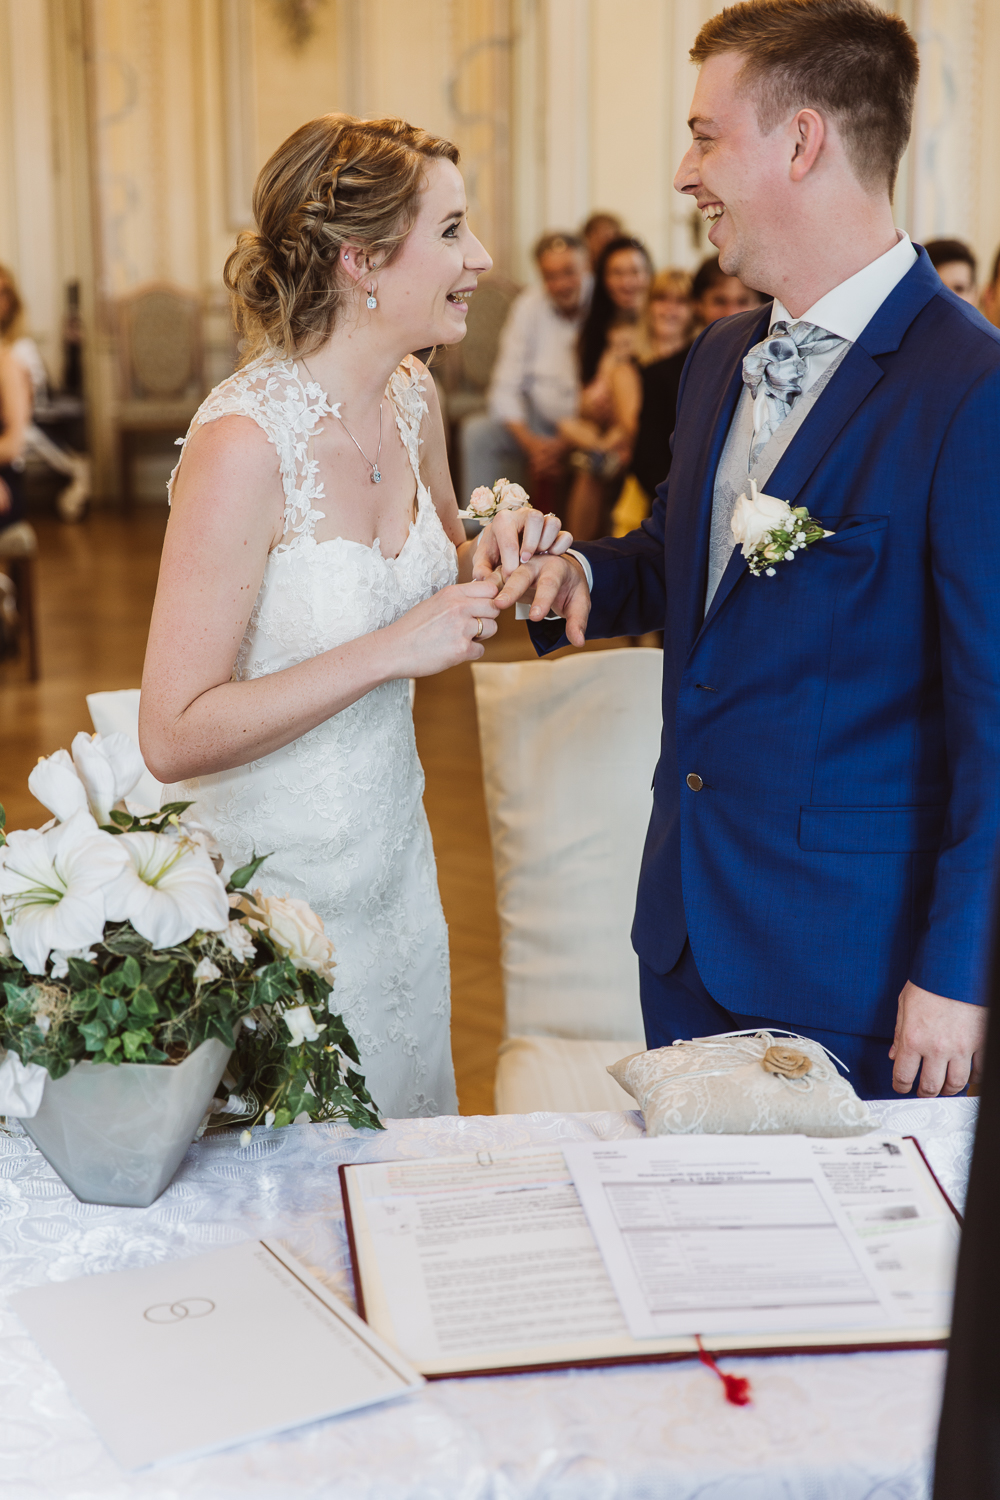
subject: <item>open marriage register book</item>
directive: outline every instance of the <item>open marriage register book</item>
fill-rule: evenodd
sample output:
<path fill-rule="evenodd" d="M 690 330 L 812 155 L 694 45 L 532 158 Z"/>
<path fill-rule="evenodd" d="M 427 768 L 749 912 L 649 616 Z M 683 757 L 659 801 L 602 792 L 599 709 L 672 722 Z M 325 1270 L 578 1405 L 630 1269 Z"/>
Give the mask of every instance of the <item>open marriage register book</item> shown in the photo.
<path fill-rule="evenodd" d="M 876 1134 L 835 1141 L 801 1137 L 671 1136 L 449 1158 L 340 1167 L 359 1305 L 367 1322 L 428 1377 L 686 1357 L 697 1352 L 696 1334 L 712 1353 L 810 1352 L 937 1346 L 947 1338 L 959 1226 L 957 1217 L 913 1140 Z"/>

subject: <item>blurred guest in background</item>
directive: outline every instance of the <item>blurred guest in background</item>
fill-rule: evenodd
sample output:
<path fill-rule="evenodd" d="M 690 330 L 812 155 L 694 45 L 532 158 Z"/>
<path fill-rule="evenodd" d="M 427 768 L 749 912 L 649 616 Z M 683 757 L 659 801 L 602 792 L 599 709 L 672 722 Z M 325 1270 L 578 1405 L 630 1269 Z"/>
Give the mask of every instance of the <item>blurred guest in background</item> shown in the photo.
<path fill-rule="evenodd" d="M 747 287 L 735 276 L 726 275 L 720 268 L 718 256 L 712 256 L 703 261 L 695 274 L 693 282 L 693 294 L 696 323 L 699 330 L 724 317 L 749 310 L 763 303 L 759 293 Z"/>
<path fill-rule="evenodd" d="M 982 310 L 987 318 L 996 326 L 1000 326 L 1000 252 L 999 250 L 993 264 L 990 282 L 984 291 L 982 299 Z"/>
<path fill-rule="evenodd" d="M 558 435 L 558 421 L 575 413 L 578 398 L 577 343 L 592 288 L 583 241 L 569 232 L 544 234 L 534 249 L 543 286 L 524 289 L 513 303 L 502 334 L 490 385 L 487 414 L 465 419 L 461 432 L 464 483 L 467 493 L 502 476 L 525 485 L 536 504 L 545 497 L 544 509 L 559 510 L 558 487 L 565 481 L 568 444 Z"/>
<path fill-rule="evenodd" d="M 687 271 L 666 269 L 658 273 L 651 284 L 648 301 L 638 327 L 633 359 L 615 370 L 613 383 L 617 424 L 630 436 L 631 458 L 625 482 L 612 515 L 612 535 L 624 535 L 637 527 L 650 512 L 655 487 L 667 476 L 670 466 L 670 437 L 673 430 L 680 377 L 692 341 L 693 317 L 692 280 Z"/>
<path fill-rule="evenodd" d="M 652 260 L 642 242 L 624 235 L 607 243 L 598 262 L 591 305 L 580 334 L 580 398 L 576 418 L 566 418 L 560 425 L 560 434 L 575 448 L 570 461 L 577 470 L 567 508 L 567 528 L 580 539 L 592 539 L 606 533 L 610 512 L 621 485 L 621 473 L 630 448 L 630 439 L 617 424 L 613 385 L 614 372 L 633 357 L 639 317 L 645 305 L 653 273 Z"/>
<path fill-rule="evenodd" d="M 591 269 L 595 271 L 602 253 L 606 246 L 613 240 L 623 237 L 625 233 L 624 226 L 620 218 L 616 215 L 606 211 L 596 211 L 590 215 L 580 231 L 580 235 L 586 248 Z"/>
<path fill-rule="evenodd" d="M 30 394 L 23 368 L 15 359 L 10 347 L 0 342 L 0 531 L 24 520 L 24 485 L 23 480 L 25 435 L 30 416 Z"/>
<path fill-rule="evenodd" d="M 8 350 L 25 386 L 29 417 L 22 436 L 18 459 L 19 473 L 23 473 L 25 456 L 33 454 L 54 471 L 71 481 L 58 496 L 57 509 L 61 519 L 72 522 L 83 518 L 90 494 L 90 470 L 88 457 L 60 446 L 40 426 L 52 404 L 48 392 L 48 375 L 37 343 L 23 332 L 23 305 L 13 273 L 6 267 L 0 264 L 0 344 Z M 19 486 L 23 493 L 23 476 Z"/>
<path fill-rule="evenodd" d="M 924 247 L 931 262 L 944 284 L 963 300 L 978 308 L 979 302 L 977 287 L 977 261 L 971 249 L 961 241 L 953 239 L 937 239 L 927 243 Z"/>

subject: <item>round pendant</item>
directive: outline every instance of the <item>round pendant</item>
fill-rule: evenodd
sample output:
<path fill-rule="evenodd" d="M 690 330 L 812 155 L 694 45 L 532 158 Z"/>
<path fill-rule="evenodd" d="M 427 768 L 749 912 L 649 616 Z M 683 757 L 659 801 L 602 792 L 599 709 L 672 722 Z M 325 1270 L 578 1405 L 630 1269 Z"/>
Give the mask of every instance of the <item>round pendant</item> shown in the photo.
<path fill-rule="evenodd" d="M 381 482 L 381 477 L 382 477 L 378 468 L 373 468 L 371 478 L 373 483 L 377 484 Z"/>

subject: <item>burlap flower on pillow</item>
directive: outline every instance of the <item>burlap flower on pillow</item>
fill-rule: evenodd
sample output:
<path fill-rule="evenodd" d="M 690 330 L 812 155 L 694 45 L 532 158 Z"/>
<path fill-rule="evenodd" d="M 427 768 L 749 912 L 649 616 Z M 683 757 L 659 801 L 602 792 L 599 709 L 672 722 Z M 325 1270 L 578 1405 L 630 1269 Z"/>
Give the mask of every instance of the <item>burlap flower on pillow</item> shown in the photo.
<path fill-rule="evenodd" d="M 812 1070 L 812 1061 L 802 1052 L 790 1047 L 777 1045 L 769 1047 L 761 1060 L 761 1065 L 766 1071 L 784 1078 L 795 1079 L 800 1078 Z"/>

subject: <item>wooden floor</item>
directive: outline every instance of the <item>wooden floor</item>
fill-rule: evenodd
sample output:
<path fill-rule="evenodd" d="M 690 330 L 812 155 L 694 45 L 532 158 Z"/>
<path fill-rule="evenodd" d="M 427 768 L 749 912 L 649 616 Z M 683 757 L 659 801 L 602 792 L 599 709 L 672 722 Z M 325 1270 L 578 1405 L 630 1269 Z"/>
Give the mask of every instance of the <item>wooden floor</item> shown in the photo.
<path fill-rule="evenodd" d="M 99 510 L 81 526 L 67 527 L 45 517 L 33 521 L 41 539 L 38 569 L 42 678 L 38 684 L 27 683 L 21 662 L 0 662 L 0 800 L 6 807 L 8 828 L 39 826 L 49 815 L 27 792 L 26 779 L 37 759 L 69 744 L 77 730 L 91 730 L 85 693 L 138 686 L 166 516 L 165 508 L 141 506 L 128 515 Z M 437 855 L 441 892 L 451 940 L 454 1056 L 462 1114 L 492 1113 L 495 1062 L 503 1025 L 498 930 L 471 672 L 465 665 L 418 683 L 415 711 L 417 741 L 427 780 L 426 805 Z M 506 615 L 497 638 L 487 646 L 487 659 L 508 660 L 533 657 L 524 626 Z"/>

